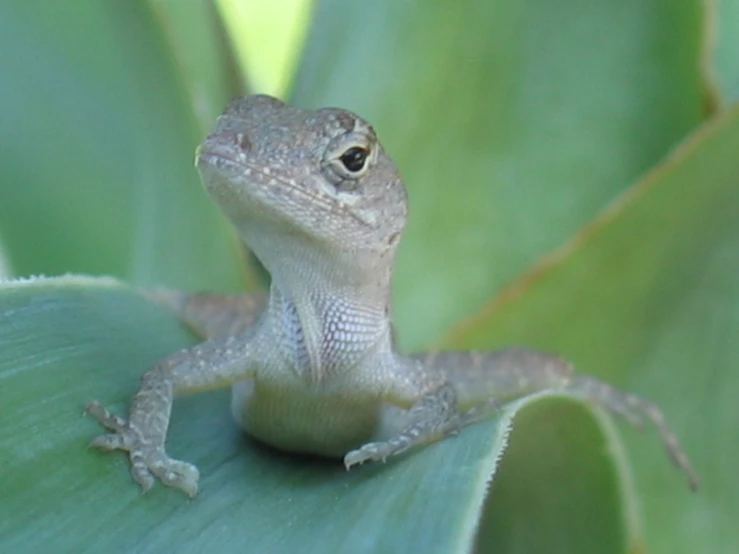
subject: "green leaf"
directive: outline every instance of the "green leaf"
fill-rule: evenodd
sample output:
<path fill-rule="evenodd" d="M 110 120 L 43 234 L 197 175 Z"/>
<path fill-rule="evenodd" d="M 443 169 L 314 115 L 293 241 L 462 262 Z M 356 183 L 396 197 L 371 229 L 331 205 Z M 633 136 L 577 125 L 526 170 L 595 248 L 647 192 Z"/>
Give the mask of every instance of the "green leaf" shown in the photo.
<path fill-rule="evenodd" d="M 659 0 L 601 0 L 585 2 L 517 1 L 498 2 L 427 0 L 355 2 L 324 0 L 317 2 L 316 14 L 293 91 L 293 100 L 306 107 L 335 105 L 353 109 L 371 121 L 405 177 L 410 196 L 410 222 L 399 256 L 395 282 L 396 316 L 401 344 L 414 348 L 435 338 L 457 320 L 475 310 L 494 291 L 572 235 L 703 119 L 704 87 L 699 67 L 704 14 L 702 1 L 666 2 Z"/>
<path fill-rule="evenodd" d="M 548 401 L 537 403 L 517 415 L 510 442 L 493 481 L 490 497 L 480 524 L 476 552 L 535 554 L 546 554 L 554 552 L 613 553 L 634 552 L 641 532 L 638 516 L 633 505 L 635 494 L 628 479 L 628 467 L 610 419 L 595 419 L 580 406 Z M 620 472 L 621 483 L 613 480 L 614 463 Z M 603 427 L 611 433 L 611 440 L 604 441 Z M 625 490 L 619 492 L 619 483 Z"/>
<path fill-rule="evenodd" d="M 307 24 L 310 17 L 313 0 L 271 0 L 267 2 L 235 0 L 218 0 L 217 4 L 227 27 L 235 53 L 247 77 L 246 87 L 256 92 L 261 92 L 283 97 L 292 79 L 303 43 Z"/>
<path fill-rule="evenodd" d="M 156 18 L 143 2 L 102 2 L 82 0 L 68 4 L 46 2 L 41 10 L 36 3 L 5 2 L 0 5 L 0 47 L 4 79 L 0 79 L 0 100 L 4 114 L 0 121 L 0 231 L 12 268 L 20 275 L 44 273 L 57 274 L 70 271 L 123 276 L 138 283 L 161 284 L 191 288 L 237 288 L 244 280 L 244 271 L 233 235 L 199 186 L 193 163 L 193 151 L 203 135 L 190 103 L 195 95 L 201 99 L 196 108 L 204 110 L 209 118 L 226 103 L 225 89 L 213 83 L 199 90 L 203 81 L 192 66 L 210 65 L 209 81 L 225 70 L 217 58 L 194 60 L 185 72 L 182 59 L 174 60 L 160 28 L 170 23 L 160 11 Z M 214 41 L 212 19 L 202 18 L 191 30 L 202 42 Z M 181 5 L 180 12 L 200 13 L 200 2 L 189 8 Z M 79 22 L 87 22 L 82 33 Z"/>
<path fill-rule="evenodd" d="M 471 542 L 488 480 L 501 454 L 513 412 L 527 402 L 512 405 L 500 418 L 467 428 L 459 435 L 383 465 L 370 465 L 346 473 L 341 462 L 286 456 L 244 438 L 229 416 L 227 391 L 189 397 L 176 401 L 167 451 L 198 464 L 202 474 L 200 494 L 190 502 L 179 492 L 159 486 L 144 497 L 128 475 L 128 460 L 122 453 L 102 454 L 84 447 L 102 428 L 81 413 L 86 402 L 95 397 L 123 412 L 143 370 L 157 359 L 193 341 L 172 315 L 146 302 L 129 289 L 112 281 L 68 277 L 6 284 L 0 288 L 0 403 L 5 418 L 14 424 L 0 427 L 0 551 L 32 551 L 53 545 L 55 551 L 147 552 L 188 551 L 253 552 L 407 552 L 410 543 L 424 552 L 466 552 Z M 607 537 L 619 537 L 621 526 L 615 472 L 606 460 L 595 466 L 601 471 L 597 503 Z M 587 438 L 602 446 L 602 433 L 578 403 L 548 400 L 541 404 L 570 412 L 564 419 Z M 566 442 L 585 461 L 593 447 L 581 440 Z M 592 492 L 581 488 L 575 497 L 591 501 L 592 508 Z M 570 473 L 566 482 L 580 476 Z"/>
<path fill-rule="evenodd" d="M 739 512 L 739 488 L 728 485 L 736 480 L 733 460 L 739 455 L 739 443 L 736 439 L 736 399 L 739 394 L 739 260 L 739 201 L 737 145 L 739 141 L 739 106 L 704 127 L 581 232 L 570 243 L 530 271 L 449 336 L 448 345 L 491 348 L 504 344 L 522 343 L 566 353 L 582 371 L 596 373 L 626 389 L 641 392 L 657 402 L 676 429 L 704 482 L 698 494 L 692 496 L 668 467 L 656 440 L 628 437 L 646 523 L 644 540 L 651 552 L 739 552 L 739 537 L 735 529 L 735 514 Z M 506 459 L 512 465 L 524 462 L 531 452 L 521 451 Z"/>
<path fill-rule="evenodd" d="M 713 36 L 715 43 L 715 51 L 709 52 L 709 61 L 715 68 L 719 91 L 724 100 L 728 103 L 739 101 L 739 58 L 737 54 L 739 50 L 739 0 L 712 0 L 708 3 L 715 17 L 712 28 Z"/>
<path fill-rule="evenodd" d="M 147 0 L 151 10 L 151 15 L 158 25 L 160 33 L 167 39 L 168 47 L 165 53 L 174 58 L 172 63 L 177 73 L 180 89 L 184 86 L 189 98 L 189 107 L 195 114 L 188 112 L 182 115 L 189 119 L 194 115 L 198 123 L 200 133 L 204 135 L 209 131 L 213 123 L 222 111 L 224 105 L 239 89 L 236 64 L 230 51 L 214 4 L 210 2 L 192 2 L 186 5 L 177 0 Z"/>
<path fill-rule="evenodd" d="M 11 274 L 11 270 L 9 261 L 6 254 L 5 250 L 1 241 L 0 242 L 0 280 L 9 277 Z"/>

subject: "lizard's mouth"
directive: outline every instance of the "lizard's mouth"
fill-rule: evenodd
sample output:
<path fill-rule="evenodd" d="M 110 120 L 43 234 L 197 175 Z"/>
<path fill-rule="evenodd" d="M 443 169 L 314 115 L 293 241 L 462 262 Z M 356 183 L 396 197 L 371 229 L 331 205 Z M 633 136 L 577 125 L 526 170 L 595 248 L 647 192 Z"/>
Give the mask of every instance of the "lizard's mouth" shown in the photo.
<path fill-rule="evenodd" d="M 196 152 L 195 166 L 202 173 L 204 186 L 208 189 L 218 188 L 225 186 L 247 190 L 257 190 L 263 188 L 268 183 L 273 187 L 277 185 L 283 188 L 290 188 L 289 184 L 275 175 L 266 172 L 242 159 L 237 159 L 233 152 L 227 152 L 206 148 L 201 145 Z"/>
<path fill-rule="evenodd" d="M 241 209 L 247 208 L 254 215 L 266 216 L 275 215 L 279 218 L 284 218 L 283 208 L 275 208 L 276 203 L 304 204 L 307 200 L 315 205 L 323 204 L 322 199 L 315 198 L 305 191 L 275 174 L 266 172 L 261 168 L 248 163 L 245 155 L 227 148 L 209 145 L 206 140 L 196 151 L 195 165 L 201 176 L 201 182 L 211 197 L 219 203 L 227 213 L 237 206 Z"/>
<path fill-rule="evenodd" d="M 269 176 L 265 175 L 257 168 L 253 167 L 246 161 L 244 156 L 222 148 L 209 148 L 206 144 L 199 146 L 196 152 L 195 165 L 200 174 L 203 186 L 209 191 L 219 197 L 232 195 L 237 190 L 241 192 L 240 197 L 246 192 L 248 197 L 253 195 L 263 188 L 263 183 L 268 180 Z M 277 180 L 272 176 L 273 183 Z"/>
<path fill-rule="evenodd" d="M 204 144 L 197 147 L 195 158 L 195 167 L 199 170 L 220 173 L 224 173 L 230 176 L 244 173 L 249 169 L 247 165 L 237 160 L 232 152 L 224 152 L 223 149 L 211 149 Z"/>

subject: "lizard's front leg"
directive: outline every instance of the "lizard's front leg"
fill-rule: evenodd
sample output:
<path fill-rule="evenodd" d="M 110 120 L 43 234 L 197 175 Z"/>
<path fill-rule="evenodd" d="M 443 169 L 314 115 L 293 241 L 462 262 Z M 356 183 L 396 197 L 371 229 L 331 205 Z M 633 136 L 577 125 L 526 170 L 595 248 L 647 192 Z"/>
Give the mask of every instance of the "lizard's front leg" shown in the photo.
<path fill-rule="evenodd" d="M 455 433 L 463 426 L 480 418 L 499 406 L 498 401 L 492 397 L 463 411 L 459 410 L 457 393 L 452 384 L 424 371 L 422 364 L 411 362 L 408 381 L 400 380 L 406 387 L 408 382 L 422 383 L 418 390 L 426 390 L 411 406 L 408 412 L 408 424 L 395 436 L 384 441 L 370 442 L 348 453 L 344 458 L 344 464 L 347 469 L 367 461 L 384 461 L 389 457 L 403 452 L 413 447 L 438 440 Z M 385 400 L 392 404 L 401 405 L 410 392 L 399 386 L 399 390 L 391 390 Z"/>
<path fill-rule="evenodd" d="M 171 311 L 187 325 L 192 332 L 203 339 L 238 335 L 253 325 L 266 306 L 266 295 L 258 293 L 223 294 L 219 293 L 203 292 L 192 293 L 160 287 L 152 290 L 145 290 L 140 292 L 145 298 Z"/>
<path fill-rule="evenodd" d="M 165 443 L 172 405 L 175 394 L 199 391 L 224 387 L 253 376 L 254 341 L 248 335 L 210 340 L 194 347 L 172 354 L 152 367 L 141 379 L 139 388 L 130 405 L 128 421 L 113 415 L 97 401 L 90 402 L 85 410 L 113 433 L 97 436 L 90 445 L 103 450 L 127 450 L 132 466 L 132 478 L 147 492 L 154 484 L 153 474 L 165 484 L 182 490 L 192 497 L 197 493 L 199 473 L 194 465 L 170 458 L 165 451 Z"/>
<path fill-rule="evenodd" d="M 455 392 L 451 386 L 444 384 L 427 394 L 412 406 L 409 413 L 411 424 L 396 436 L 384 441 L 368 443 L 346 454 L 344 458 L 344 464 L 347 469 L 367 461 L 385 461 L 389 456 L 400 454 L 415 445 L 439 439 L 458 430 L 460 425 Z"/>
<path fill-rule="evenodd" d="M 503 403 L 541 391 L 557 391 L 585 399 L 623 418 L 636 427 L 641 427 L 643 416 L 654 425 L 670 457 L 678 468 L 686 475 L 691 488 L 695 489 L 698 485 L 698 477 L 675 434 L 668 425 L 662 412 L 657 405 L 636 395 L 621 390 L 592 376 L 574 373 L 571 364 L 555 355 L 521 348 L 510 348 L 494 352 L 443 352 L 413 356 L 430 374 L 439 376 L 454 386 L 461 409 L 469 408 L 469 414 L 478 406 L 483 406 L 493 397 Z"/>

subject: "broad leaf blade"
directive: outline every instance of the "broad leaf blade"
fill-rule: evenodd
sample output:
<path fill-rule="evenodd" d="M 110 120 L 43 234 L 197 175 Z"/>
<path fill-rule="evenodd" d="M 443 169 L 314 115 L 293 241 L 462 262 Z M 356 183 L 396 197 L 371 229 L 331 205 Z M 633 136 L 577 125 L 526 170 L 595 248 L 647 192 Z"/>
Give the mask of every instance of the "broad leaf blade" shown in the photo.
<path fill-rule="evenodd" d="M 299 57 L 314 0 L 272 0 L 268 2 L 233 0 L 218 0 L 217 5 L 224 18 L 224 22 L 229 31 L 232 46 L 247 78 L 246 86 L 253 91 L 283 97 L 292 80 Z"/>
<path fill-rule="evenodd" d="M 14 424 L 0 426 L 0 551 L 30 551 L 54 544 L 55 551 L 156 552 L 164 551 L 275 552 L 301 551 L 406 552 L 411 544 L 425 552 L 466 552 L 471 544 L 488 480 L 503 449 L 506 430 L 516 404 L 499 418 L 466 429 L 459 435 L 383 465 L 369 465 L 347 473 L 340 462 L 286 456 L 246 440 L 229 417 L 227 390 L 177 399 L 168 444 L 170 454 L 195 462 L 202 471 L 201 491 L 194 500 L 160 485 L 143 497 L 128 475 L 128 462 L 124 454 L 101 454 L 85 446 L 101 429 L 97 423 L 81 414 L 84 404 L 95 397 L 123 413 L 143 369 L 166 354 L 193 342 L 176 319 L 117 283 L 69 277 L 21 284 L 9 283 L 0 288 L 0 403 L 3 420 Z M 586 505 L 603 504 L 610 536 L 621 532 L 617 497 L 585 497 Z M 570 420 L 588 425 L 589 416 L 580 410 Z M 611 484 L 615 477 L 607 459 L 603 468 Z"/>
<path fill-rule="evenodd" d="M 176 0 L 148 0 L 152 16 L 158 24 L 160 31 L 167 40 L 180 85 L 186 90 L 189 100 L 189 104 L 197 121 L 200 133 L 207 133 L 227 102 L 241 90 L 235 61 L 230 50 L 223 23 L 220 19 L 214 2 L 193 2 L 185 4 Z"/>
<path fill-rule="evenodd" d="M 0 79 L 0 98 L 4 114 L 0 121 L 0 232 L 12 267 L 20 275 L 74 271 L 122 276 L 142 283 L 197 288 L 237 288 L 245 276 L 232 233 L 200 187 L 193 165 L 193 152 L 203 134 L 193 113 L 180 69 L 172 56 L 157 21 L 145 3 L 80 1 L 67 4 L 46 2 L 41 10 L 35 3 L 10 2 L 0 5 L 0 66 L 6 78 Z M 219 111 L 226 100 L 221 88 L 200 91 Z M 203 19 L 197 32 L 206 34 L 214 32 Z M 217 60 L 206 60 L 213 67 L 220 67 Z"/>
<path fill-rule="evenodd" d="M 737 54 L 739 50 L 739 0 L 710 0 L 709 4 L 714 14 L 715 18 L 713 29 L 715 45 L 715 51 L 709 52 L 709 62 L 712 68 L 715 68 L 719 92 L 725 102 L 730 103 L 739 101 L 739 58 Z"/>
<path fill-rule="evenodd" d="M 516 554 L 546 554 L 554 552 L 589 553 L 619 553 L 636 551 L 634 538 L 640 535 L 639 520 L 632 506 L 635 497 L 621 447 L 611 420 L 595 418 L 580 405 L 570 405 L 553 399 L 538 402 L 517 415 L 507 449 L 493 481 L 478 537 L 477 552 Z M 614 479 L 614 471 L 618 471 L 618 480 Z"/>
<path fill-rule="evenodd" d="M 655 399 L 677 431 L 704 482 L 698 495 L 691 495 L 677 474 L 671 471 L 655 439 L 629 437 L 637 484 L 644 508 L 646 541 L 651 552 L 732 552 L 739 549 L 734 519 L 739 507 L 739 488 L 728 485 L 735 482 L 732 460 L 739 456 L 739 442 L 736 438 L 739 350 L 739 217 L 739 162 L 735 153 L 739 138 L 739 109 L 735 109 L 701 129 L 664 164 L 653 171 L 565 248 L 529 273 L 449 337 L 448 344 L 490 348 L 504 344 L 525 343 L 567 354 L 581 371 L 594 372 L 619 385 Z"/>

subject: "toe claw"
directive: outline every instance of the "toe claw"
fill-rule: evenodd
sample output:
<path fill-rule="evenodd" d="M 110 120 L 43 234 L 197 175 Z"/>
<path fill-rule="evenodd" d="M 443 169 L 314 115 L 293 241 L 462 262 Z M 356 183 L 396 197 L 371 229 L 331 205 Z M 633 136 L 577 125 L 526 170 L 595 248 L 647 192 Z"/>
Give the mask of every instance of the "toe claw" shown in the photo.
<path fill-rule="evenodd" d="M 345 455 L 343 462 L 346 470 L 350 470 L 353 466 L 362 464 L 363 460 L 361 456 L 361 452 L 357 450 L 353 450 Z"/>
<path fill-rule="evenodd" d="M 127 421 L 113 414 L 109 411 L 97 401 L 91 401 L 85 408 L 85 414 L 88 414 L 94 417 L 101 424 L 105 427 L 116 433 L 123 433 L 127 426 Z"/>
<path fill-rule="evenodd" d="M 169 459 L 161 468 L 154 469 L 156 474 L 164 484 L 180 489 L 190 497 L 194 497 L 197 493 L 198 488 L 199 472 L 194 465 L 176 460 Z"/>
<path fill-rule="evenodd" d="M 154 484 L 154 478 L 148 470 L 144 468 L 143 470 L 135 466 L 132 466 L 131 471 L 131 475 L 135 482 L 140 486 L 142 490 L 142 494 L 144 494 L 151 490 Z"/>
<path fill-rule="evenodd" d="M 124 441 L 122 436 L 118 434 L 104 434 L 96 437 L 88 444 L 88 448 L 96 448 L 101 450 L 108 451 L 119 449 L 122 449 L 124 445 Z"/>
<path fill-rule="evenodd" d="M 107 419 L 110 414 L 106 408 L 102 404 L 95 400 L 89 402 L 85 407 L 84 413 L 91 415 L 97 419 L 102 420 Z"/>
<path fill-rule="evenodd" d="M 347 470 L 356 465 L 361 465 L 367 461 L 386 461 L 387 455 L 382 450 L 382 443 L 369 443 L 362 446 L 361 448 L 351 451 L 344 456 L 344 464 Z"/>

